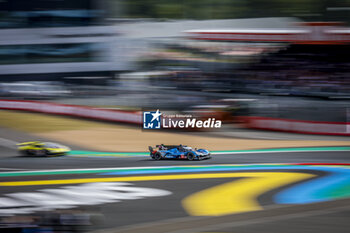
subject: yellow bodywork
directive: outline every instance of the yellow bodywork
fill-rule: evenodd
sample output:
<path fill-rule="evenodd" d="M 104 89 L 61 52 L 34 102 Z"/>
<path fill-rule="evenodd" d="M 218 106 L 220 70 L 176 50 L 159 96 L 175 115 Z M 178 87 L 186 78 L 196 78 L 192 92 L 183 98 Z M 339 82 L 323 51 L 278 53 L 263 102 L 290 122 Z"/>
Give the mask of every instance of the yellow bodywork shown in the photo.
<path fill-rule="evenodd" d="M 59 155 L 64 154 L 70 151 L 70 148 L 67 147 L 56 143 L 46 142 L 34 141 L 32 142 L 25 142 L 17 144 L 18 148 L 18 151 L 24 154 L 29 155 L 42 155 L 40 156 L 49 155 Z"/>

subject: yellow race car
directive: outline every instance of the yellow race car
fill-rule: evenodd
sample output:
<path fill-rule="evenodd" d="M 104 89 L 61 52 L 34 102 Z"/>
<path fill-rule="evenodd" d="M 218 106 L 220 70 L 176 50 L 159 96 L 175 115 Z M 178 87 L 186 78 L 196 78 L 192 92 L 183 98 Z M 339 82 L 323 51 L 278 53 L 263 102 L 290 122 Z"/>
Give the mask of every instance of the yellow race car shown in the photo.
<path fill-rule="evenodd" d="M 47 142 L 34 141 L 32 142 L 25 142 L 17 144 L 18 148 L 18 150 L 22 155 L 31 156 L 45 157 L 46 156 L 54 156 L 63 155 L 70 151 L 69 147 L 58 144 L 59 143 Z"/>

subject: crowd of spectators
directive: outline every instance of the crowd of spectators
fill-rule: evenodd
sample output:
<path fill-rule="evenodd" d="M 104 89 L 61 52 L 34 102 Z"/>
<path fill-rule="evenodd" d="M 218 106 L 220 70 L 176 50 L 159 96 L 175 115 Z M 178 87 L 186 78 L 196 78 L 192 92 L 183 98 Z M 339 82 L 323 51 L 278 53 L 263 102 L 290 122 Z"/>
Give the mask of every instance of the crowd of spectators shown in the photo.
<path fill-rule="evenodd" d="M 223 71 L 211 72 L 191 71 L 177 72 L 171 77 L 161 80 L 156 80 L 157 86 L 162 84 L 183 90 L 222 92 L 243 92 L 248 93 L 305 96 L 312 96 L 325 97 L 350 95 L 350 59 L 347 54 L 350 50 L 350 46 L 346 45 L 291 45 L 277 52 L 262 54 L 260 58 L 252 63 L 243 65 L 239 68 Z"/>
<path fill-rule="evenodd" d="M 240 87 L 249 92 L 267 92 L 294 95 L 299 95 L 322 96 L 350 94 L 350 60 L 346 53 L 350 50 L 350 46 L 344 45 L 294 45 L 273 54 L 268 54 L 262 57 L 260 61 L 244 69 L 239 70 L 235 79 Z"/>

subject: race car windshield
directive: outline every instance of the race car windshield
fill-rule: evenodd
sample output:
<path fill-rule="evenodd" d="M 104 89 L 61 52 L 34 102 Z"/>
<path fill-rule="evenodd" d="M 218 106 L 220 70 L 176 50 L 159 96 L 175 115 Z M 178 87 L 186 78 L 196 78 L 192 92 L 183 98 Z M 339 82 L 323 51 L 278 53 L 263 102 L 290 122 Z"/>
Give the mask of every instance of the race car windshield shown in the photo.
<path fill-rule="evenodd" d="M 52 148 L 61 148 L 62 146 L 56 143 L 49 142 L 45 142 L 44 145 L 45 147 Z"/>
<path fill-rule="evenodd" d="M 182 147 L 186 150 L 192 150 L 192 147 Z"/>

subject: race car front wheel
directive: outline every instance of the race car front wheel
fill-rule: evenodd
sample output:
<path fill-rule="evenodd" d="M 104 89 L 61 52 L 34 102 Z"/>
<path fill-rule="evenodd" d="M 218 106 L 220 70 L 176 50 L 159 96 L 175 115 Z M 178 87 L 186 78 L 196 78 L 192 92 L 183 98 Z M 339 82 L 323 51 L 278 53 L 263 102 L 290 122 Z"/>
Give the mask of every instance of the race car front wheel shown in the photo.
<path fill-rule="evenodd" d="M 161 158 L 161 154 L 160 153 L 156 153 L 155 155 L 154 153 L 153 159 L 156 160 L 160 160 Z"/>
<path fill-rule="evenodd" d="M 195 157 L 193 153 L 189 153 L 187 156 L 188 160 L 194 160 Z"/>

